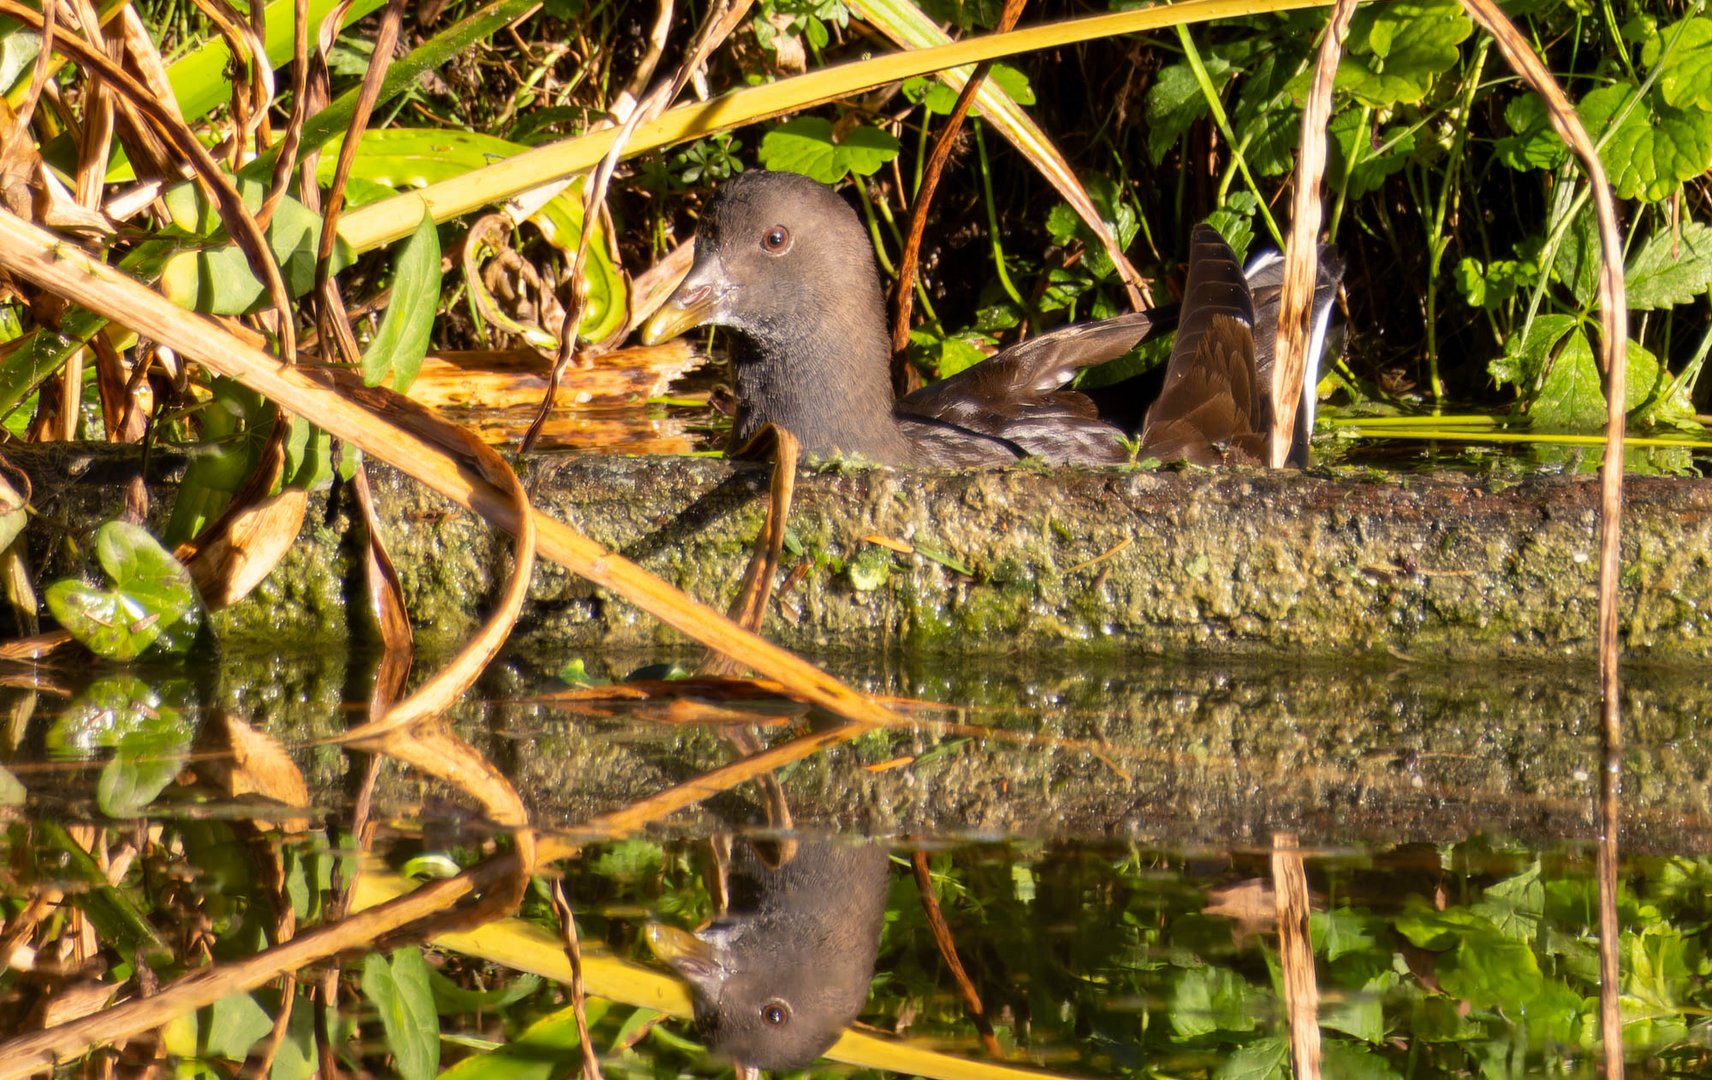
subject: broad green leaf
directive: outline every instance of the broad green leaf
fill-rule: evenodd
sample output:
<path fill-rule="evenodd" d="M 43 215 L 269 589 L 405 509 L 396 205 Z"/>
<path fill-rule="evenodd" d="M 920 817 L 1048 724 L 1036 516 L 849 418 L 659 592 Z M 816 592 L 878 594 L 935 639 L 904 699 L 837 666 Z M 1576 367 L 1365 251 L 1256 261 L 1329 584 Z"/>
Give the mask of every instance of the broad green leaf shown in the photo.
<path fill-rule="evenodd" d="M 1591 343 L 1572 315 L 1550 315 L 1537 318 L 1527 334 L 1512 338 L 1504 355 L 1491 363 L 1488 368 L 1499 383 L 1514 383 L 1524 396 L 1534 391 L 1527 415 L 1543 431 L 1594 431 L 1602 429 L 1607 417 L 1602 382 Z M 1672 386 L 1669 373 L 1651 353 L 1634 341 L 1628 342 L 1627 409 L 1631 412 L 1645 406 L 1644 419 L 1667 423 L 1689 419 L 1694 413 L 1683 386 Z"/>
<path fill-rule="evenodd" d="M 269 302 L 264 285 L 252 272 L 247 259 L 235 243 L 226 242 L 206 249 L 184 249 L 168 259 L 161 275 L 161 291 L 181 307 L 213 314 L 233 315 L 257 311 Z M 264 234 L 290 296 L 301 296 L 313 288 L 322 217 L 289 196 L 282 201 Z M 195 235 L 206 235 L 215 223 L 199 191 L 183 184 L 169 194 L 175 225 Z M 260 185 L 248 180 L 239 184 L 246 205 L 254 212 L 264 197 Z M 336 239 L 332 263 L 334 274 L 351 264 L 354 257 L 348 245 Z"/>
<path fill-rule="evenodd" d="M 1568 160 L 1569 148 L 1551 127 L 1544 102 L 1535 93 L 1525 93 L 1510 100 L 1504 108 L 1504 118 L 1512 133 L 1497 140 L 1496 149 L 1498 159 L 1511 168 L 1520 171 L 1539 169 L 1554 170 Z"/>
<path fill-rule="evenodd" d="M 1214 1074 L 1215 1080 L 1286 1080 L 1291 1075 L 1288 1067 L 1289 1051 L 1287 1041 L 1278 1037 L 1266 1037 L 1247 1044 L 1230 1053 Z"/>
<path fill-rule="evenodd" d="M 1658 87 L 1665 101 L 1672 106 L 1712 111 L 1712 18 L 1702 17 L 1692 18 L 1660 30 L 1651 40 L 1642 60 L 1650 65 L 1657 62 L 1657 54 L 1666 42 L 1672 47 L 1659 69 Z"/>
<path fill-rule="evenodd" d="M 897 155 L 899 145 L 894 136 L 878 128 L 859 126 L 836 138 L 831 120 L 806 115 L 786 122 L 764 134 L 759 153 L 760 162 L 769 169 L 797 172 L 828 184 L 837 182 L 848 174 L 871 175 Z"/>
<path fill-rule="evenodd" d="M 1388 1060 L 1368 1046 L 1352 1044 L 1339 1040 L 1327 1040 L 1323 1045 L 1323 1054 L 1321 1064 L 1321 1075 L 1327 1080 L 1397 1080 L 1400 1076 Z"/>
<path fill-rule="evenodd" d="M 379 328 L 361 359 L 365 385 L 377 386 L 390 375 L 393 389 L 403 394 L 414 381 L 429 347 L 440 295 L 441 275 L 441 252 L 436 225 L 425 207 L 419 228 L 401 247 L 395 265 L 389 300 Z"/>
<path fill-rule="evenodd" d="M 213 397 L 201 407 L 199 414 L 201 439 L 174 498 L 173 509 L 163 536 L 168 544 L 178 544 L 198 534 L 207 523 L 220 514 L 247 479 L 278 415 L 276 407 L 237 381 L 220 376 L 212 381 Z"/>
<path fill-rule="evenodd" d="M 240 992 L 218 1000 L 208 1010 L 208 1023 L 204 1026 L 205 1038 L 199 1056 L 242 1062 L 255 1043 L 272 1031 L 273 1020 L 249 993 Z"/>
<path fill-rule="evenodd" d="M 133 660 L 161 636 L 163 630 L 183 620 L 200 621 L 200 604 L 188 571 L 144 529 L 119 520 L 103 524 L 97 534 L 97 557 L 110 582 L 105 588 L 66 578 L 50 586 L 45 598 L 61 626 L 98 655 L 117 660 Z"/>
<path fill-rule="evenodd" d="M 281 1043 L 268 1076 L 268 1080 L 308 1080 L 320 1070 L 315 1042 L 314 1025 L 315 1005 L 311 996 L 299 994 L 295 1001 L 284 1038 Z"/>
<path fill-rule="evenodd" d="M 438 1072 L 440 1031 L 428 978 L 427 964 L 418 948 L 411 947 L 394 951 L 389 958 L 373 952 L 363 960 L 362 991 L 379 1013 L 398 1074 L 406 1080 L 427 1080 Z"/>
<path fill-rule="evenodd" d="M 1536 859 L 1526 870 L 1487 887 L 1479 901 L 1470 906 L 1470 910 L 1491 919 L 1498 931 L 1513 940 L 1531 944 L 1538 934 L 1545 898 L 1540 876 L 1540 862 Z"/>
<path fill-rule="evenodd" d="M 1228 969 L 1206 966 L 1187 969 L 1178 977 L 1172 991 L 1169 1012 L 1173 1030 L 1179 1039 L 1189 1039 L 1217 1032 L 1243 1032 L 1255 1029 L 1256 994 L 1241 977 Z"/>
<path fill-rule="evenodd" d="M 1655 310 L 1692 302 L 1712 289 L 1712 226 L 1692 219 L 1683 221 L 1678 232 L 1666 228 L 1653 235 L 1632 258 L 1626 272 L 1627 297 L 1630 308 L 1636 310 Z"/>
<path fill-rule="evenodd" d="M 1349 177 L 1347 187 L 1349 198 L 1359 198 L 1379 189 L 1387 178 L 1405 168 L 1414 149 L 1414 135 L 1405 131 L 1396 133 L 1395 139 L 1381 139 L 1382 150 L 1375 147 L 1375 132 L 1368 127 L 1360 110 L 1347 110 L 1335 115 L 1328 126 L 1329 145 L 1328 183 L 1341 186 L 1346 173 Z"/>
<path fill-rule="evenodd" d="M 1148 158 L 1158 164 L 1193 124 L 1208 114 L 1209 105 L 1191 66 L 1185 62 L 1167 66 L 1158 72 L 1146 95 L 1145 107 Z M 1213 78 L 1215 88 L 1220 88 L 1229 79 L 1230 71 L 1228 65 L 1215 72 L 1213 62 L 1208 62 L 1208 72 Z"/>
<path fill-rule="evenodd" d="M 1457 0 L 1398 0 L 1383 5 L 1362 5 L 1354 14 L 1346 42 L 1346 52 L 1338 71 L 1337 86 L 1368 104 L 1379 107 L 1421 101 L 1426 95 L 1434 78 L 1454 67 L 1459 58 L 1458 46 L 1472 33 L 1473 24 Z"/>
<path fill-rule="evenodd" d="M 1659 98 L 1656 89 L 1638 100 L 1639 89 L 1633 84 L 1620 82 L 1591 91 L 1577 106 L 1584 123 L 1600 142 L 1602 161 L 1619 196 L 1657 202 L 1675 193 L 1684 181 L 1707 172 L 1712 166 L 1712 111 L 1671 106 Z"/>
<path fill-rule="evenodd" d="M 48 747 L 62 754 L 89 756 L 96 750 L 112 751 L 97 781 L 97 804 L 105 815 L 119 819 L 139 816 L 167 786 L 174 781 L 196 734 L 182 707 L 186 687 L 170 681 L 154 687 L 136 678 L 123 676 L 97 680 L 74 701 L 49 730 Z"/>

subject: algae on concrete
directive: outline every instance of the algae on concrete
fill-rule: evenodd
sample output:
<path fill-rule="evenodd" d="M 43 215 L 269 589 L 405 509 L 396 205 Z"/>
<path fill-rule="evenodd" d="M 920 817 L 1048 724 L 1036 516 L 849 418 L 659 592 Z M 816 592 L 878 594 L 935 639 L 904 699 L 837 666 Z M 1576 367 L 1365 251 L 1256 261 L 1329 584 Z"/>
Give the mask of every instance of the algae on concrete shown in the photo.
<path fill-rule="evenodd" d="M 1594 642 L 1597 484 L 1588 478 L 1546 477 L 1501 485 L 1462 475 L 1380 477 L 1288 472 L 1009 468 L 956 473 L 845 467 L 805 470 L 799 480 L 782 591 L 763 629 L 772 640 L 801 651 L 911 647 L 957 650 L 1047 650 L 1065 647 L 1157 653 L 1273 653 L 1334 657 L 1399 651 L 1422 658 L 1547 658 L 1590 655 Z M 716 607 L 727 605 L 764 514 L 766 467 L 710 459 L 542 457 L 521 467 L 535 504 Z M 1693 662 L 1712 654 L 1712 482 L 1638 476 L 1628 481 L 1622 631 L 1630 657 Z M 510 540 L 389 468 L 369 465 L 385 534 L 422 639 L 430 644 L 455 644 L 481 616 L 509 559 Z M 349 525 L 343 499 L 320 495 L 299 546 L 258 594 L 215 619 L 227 639 L 292 636 L 341 640 L 354 563 L 340 541 Z M 568 653 L 678 643 L 682 639 L 624 602 L 543 561 L 516 633 L 523 642 Z M 37 503 L 59 520 L 91 527 L 116 508 L 124 459 L 104 451 L 105 470 L 73 483 L 38 483 Z M 890 557 L 891 571 L 877 588 L 859 589 L 846 571 L 876 537 L 916 548 Z M 68 573 L 46 521 L 31 526 L 37 567 Z M 55 470 L 34 450 L 19 463 L 50 478 Z"/>

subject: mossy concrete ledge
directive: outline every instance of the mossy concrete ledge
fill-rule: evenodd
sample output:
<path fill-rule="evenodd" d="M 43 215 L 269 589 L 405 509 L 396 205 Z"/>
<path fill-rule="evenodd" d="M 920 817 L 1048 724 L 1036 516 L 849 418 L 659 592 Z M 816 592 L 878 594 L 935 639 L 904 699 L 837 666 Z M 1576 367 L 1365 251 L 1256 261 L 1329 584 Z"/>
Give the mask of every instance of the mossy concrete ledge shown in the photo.
<path fill-rule="evenodd" d="M 916 646 L 993 650 L 1100 644 L 1158 652 L 1279 652 L 1328 656 L 1396 651 L 1424 657 L 1555 658 L 1592 652 L 1596 609 L 1597 484 L 1590 478 L 1541 478 L 1499 485 L 1459 475 L 1380 477 L 1288 472 L 1047 469 L 1024 465 L 1008 469 L 949 473 L 846 467 L 807 469 L 800 476 L 778 599 L 764 629 L 773 640 L 803 650 Z M 577 457 L 525 461 L 521 472 L 536 504 L 713 606 L 728 604 L 763 518 L 768 469 L 711 459 Z M 1624 513 L 1622 634 L 1630 657 L 1687 662 L 1712 655 L 1712 482 L 1672 478 L 1632 478 Z M 483 613 L 509 556 L 510 540 L 398 472 L 371 464 L 370 480 L 413 615 L 430 641 L 454 642 Z M 317 496 L 301 542 L 266 585 L 216 622 L 226 640 L 343 636 L 353 563 L 345 541 L 349 501 L 336 492 Z M 517 631 L 532 646 L 567 651 L 652 645 L 682 640 L 620 599 L 543 560 Z M 55 564 L 51 521 L 93 524 L 118 507 L 118 484 L 139 467 L 135 455 L 65 451 L 66 460 L 5 451 L 35 478 L 38 505 L 50 516 L 34 524 L 37 568 Z M 160 458 L 156 506 L 171 494 L 172 459 Z"/>

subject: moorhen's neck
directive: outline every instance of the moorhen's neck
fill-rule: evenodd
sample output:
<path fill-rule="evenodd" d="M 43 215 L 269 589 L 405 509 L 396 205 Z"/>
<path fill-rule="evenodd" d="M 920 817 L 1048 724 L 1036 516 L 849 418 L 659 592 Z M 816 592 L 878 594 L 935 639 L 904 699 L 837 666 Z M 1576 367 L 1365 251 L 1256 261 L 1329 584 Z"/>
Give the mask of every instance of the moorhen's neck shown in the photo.
<path fill-rule="evenodd" d="M 907 465 L 916 462 L 916 447 L 899 425 L 889 378 L 890 349 L 877 277 L 870 267 L 847 267 L 856 273 L 826 274 L 826 281 L 837 288 L 832 295 L 815 295 L 809 282 L 796 282 L 805 294 L 796 308 L 751 321 L 741 328 L 742 347 L 732 360 L 738 409 L 732 435 L 732 449 L 742 446 L 767 421 L 786 428 L 798 438 L 806 455 L 852 457 L 876 464 Z"/>

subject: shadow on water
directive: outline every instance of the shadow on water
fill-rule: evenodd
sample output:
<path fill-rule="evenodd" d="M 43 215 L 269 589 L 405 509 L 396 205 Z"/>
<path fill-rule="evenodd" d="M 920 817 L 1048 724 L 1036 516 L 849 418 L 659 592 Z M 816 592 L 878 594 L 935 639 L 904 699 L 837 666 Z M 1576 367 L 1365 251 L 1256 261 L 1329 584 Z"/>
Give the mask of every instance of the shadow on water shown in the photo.
<path fill-rule="evenodd" d="M 1290 1066 L 1274 894 L 1277 845 L 1289 845 L 1306 869 L 1324 1076 L 1594 1075 L 1599 1057 L 1594 847 L 1599 743 L 1593 677 L 1578 670 L 1187 662 L 1090 656 L 1081 658 L 830 657 L 826 666 L 910 716 L 907 727 L 830 733 L 831 745 L 773 771 L 790 828 L 756 783 L 692 789 L 745 745 L 782 746 L 831 722 L 765 692 L 644 681 L 572 691 L 554 675 L 566 658 L 495 664 L 452 725 L 524 793 L 550 850 L 576 853 L 552 865 L 581 932 L 591 1046 L 608 1077 L 718 1072 L 727 1061 L 791 1069 L 812 1062 L 851 1017 L 859 1024 L 828 1052 L 845 1066 L 950 1078 L 1028 1067 L 1077 1076 L 1284 1076 Z M 511 845 L 449 787 L 392 764 L 380 768 L 364 845 L 349 833 L 360 760 L 320 741 L 344 730 L 367 677 L 347 656 L 232 657 L 220 670 L 0 670 L 6 850 L 0 898 L 0 1066 L 32 1031 L 153 995 L 207 962 L 234 965 L 337 919 L 344 904 L 367 909 L 415 879 L 443 878 Z M 555 1076 L 581 1068 L 554 906 L 540 877 L 515 915 L 481 929 L 454 925 L 424 948 L 407 932 L 343 947 L 342 975 L 319 957 L 291 983 L 270 977 L 96 1052 L 124 1069 L 175 1060 L 182 1075 L 364 1073 Z M 1712 693 L 1694 673 L 1637 669 L 1628 673 L 1623 944 L 1627 1058 L 1642 1075 L 1702 1075 L 1712 1067 L 1708 943 L 1712 914 L 1712 753 L 1700 733 Z M 686 809 L 613 833 L 626 810 L 687 787 Z M 589 681 L 618 680 L 657 656 L 587 663 Z M 279 773 L 296 774 L 302 797 L 280 799 Z"/>

